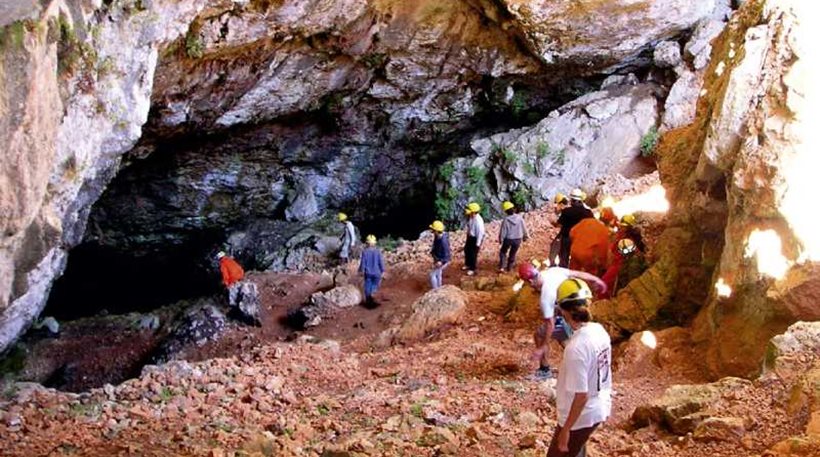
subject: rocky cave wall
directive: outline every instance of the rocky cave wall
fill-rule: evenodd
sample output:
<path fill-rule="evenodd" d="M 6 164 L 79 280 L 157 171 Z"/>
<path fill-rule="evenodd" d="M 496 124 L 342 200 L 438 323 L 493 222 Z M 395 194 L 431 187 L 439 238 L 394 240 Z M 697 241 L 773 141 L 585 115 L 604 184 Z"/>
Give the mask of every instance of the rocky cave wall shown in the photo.
<path fill-rule="evenodd" d="M 3 218 L 0 337 L 2 350 L 41 312 L 53 280 L 63 272 L 68 251 L 84 238 L 88 213 L 126 157 L 122 188 L 112 188 L 111 197 L 124 205 L 101 205 L 86 237 L 132 248 L 157 241 L 174 243 L 174 230 L 199 230 L 252 216 L 297 221 L 313 220 L 340 205 L 366 201 L 362 193 L 389 195 L 411 189 L 417 179 L 430 177 L 427 168 L 455 155 L 472 154 L 469 143 L 510 127 L 532 124 L 562 103 L 596 86 L 607 75 L 648 67 L 653 45 L 728 13 L 728 2 L 667 0 L 652 2 L 552 2 L 547 5 L 518 1 L 303 1 L 77 1 L 33 2 L 3 15 L 3 112 L 17 105 L 16 116 L 3 116 L 2 141 L 11 145 L 1 171 Z M 591 108 L 594 98 L 582 107 L 598 129 L 594 113 L 622 114 L 620 106 Z M 156 223 L 159 208 L 165 209 L 161 229 L 147 232 L 142 229 Z M 142 168 L 160 179 L 143 181 L 136 172 Z M 118 229 L 105 226 L 116 216 L 127 218 Z M 372 171 L 389 170 L 389 175 L 360 173 L 363 163 Z M 255 196 L 237 198 L 236 185 Z M 642 127 L 661 114 L 640 116 Z M 163 171 L 162 163 L 178 168 Z"/>
<path fill-rule="evenodd" d="M 803 3 L 786 0 L 746 1 L 713 44 L 712 60 L 706 71 L 693 124 L 667 132 L 658 148 L 660 175 L 674 205 L 667 219 L 668 227 L 658 242 L 658 260 L 645 275 L 634 281 L 614 299 L 596 304 L 596 316 L 611 324 L 613 332 L 630 332 L 694 316 L 693 338 L 707 370 L 715 377 L 729 375 L 752 376 L 761 370 L 766 341 L 795 321 L 820 319 L 818 300 L 817 241 L 806 216 L 808 196 L 817 193 L 811 170 L 817 170 L 815 133 L 807 126 L 816 92 L 809 83 L 817 73 L 817 55 L 811 48 L 817 25 Z"/>

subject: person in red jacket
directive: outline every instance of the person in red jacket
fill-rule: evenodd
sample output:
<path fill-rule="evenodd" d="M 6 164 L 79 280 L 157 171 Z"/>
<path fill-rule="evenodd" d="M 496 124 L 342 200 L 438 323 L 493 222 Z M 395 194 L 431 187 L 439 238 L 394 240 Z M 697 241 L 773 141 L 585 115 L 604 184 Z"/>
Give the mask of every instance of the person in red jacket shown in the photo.
<path fill-rule="evenodd" d="M 217 252 L 217 258 L 219 261 L 220 269 L 222 277 L 222 281 L 228 291 L 229 304 L 232 306 L 236 305 L 239 292 L 239 285 L 244 277 L 244 271 L 240 264 L 231 257 L 226 255 L 224 251 Z"/>

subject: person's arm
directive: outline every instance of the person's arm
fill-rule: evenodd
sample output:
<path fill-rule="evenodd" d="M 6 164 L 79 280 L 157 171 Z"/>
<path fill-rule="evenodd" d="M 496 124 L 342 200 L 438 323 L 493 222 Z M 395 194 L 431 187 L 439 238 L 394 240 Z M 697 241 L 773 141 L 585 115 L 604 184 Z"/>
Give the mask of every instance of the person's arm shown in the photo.
<path fill-rule="evenodd" d="M 477 246 L 481 246 L 483 239 L 485 235 L 485 225 L 483 219 L 479 217 L 481 216 L 476 216 L 477 222 Z"/>
<path fill-rule="evenodd" d="M 359 273 L 364 274 L 365 272 L 364 265 L 365 267 L 366 255 L 367 251 L 366 249 L 362 251 L 360 258 L 360 264 L 358 270 Z"/>
<path fill-rule="evenodd" d="M 569 273 L 571 277 L 583 280 L 591 284 L 592 287 L 600 294 L 605 294 L 607 291 L 607 287 L 605 283 L 601 279 L 596 276 L 582 271 L 574 270 L 570 270 Z"/>
<path fill-rule="evenodd" d="M 378 259 L 377 257 L 379 272 L 380 270 L 380 276 L 383 276 L 385 272 L 383 257 L 381 253 L 382 252 L 378 252 Z"/>
<path fill-rule="evenodd" d="M 442 263 L 446 263 L 450 261 L 451 257 L 451 252 L 449 242 L 449 237 L 445 234 L 443 234 L 442 239 L 443 254 L 442 259 Z"/>
<path fill-rule="evenodd" d="M 499 228 L 499 233 L 498 242 L 501 244 L 506 236 L 506 218 L 502 220 L 500 230 Z"/>
<path fill-rule="evenodd" d="M 525 221 L 522 216 L 522 220 L 523 236 L 523 241 L 527 241 L 529 237 L 529 235 L 526 222 Z"/>
<path fill-rule="evenodd" d="M 588 396 L 588 392 L 576 392 L 573 398 L 569 412 L 565 423 L 562 427 L 558 437 L 558 449 L 562 452 L 568 452 L 569 436 L 572 427 L 582 412 L 587 402 Z"/>

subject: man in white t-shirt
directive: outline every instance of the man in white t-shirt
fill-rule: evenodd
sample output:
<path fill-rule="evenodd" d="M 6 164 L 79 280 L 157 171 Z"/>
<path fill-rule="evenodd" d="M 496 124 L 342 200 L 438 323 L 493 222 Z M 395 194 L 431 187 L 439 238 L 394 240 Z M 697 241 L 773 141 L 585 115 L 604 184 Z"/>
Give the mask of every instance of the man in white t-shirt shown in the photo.
<path fill-rule="evenodd" d="M 539 303 L 543 319 L 534 335 L 535 344 L 536 348 L 532 355 L 532 359 L 540 364 L 534 376 L 536 380 L 543 380 L 551 378 L 555 375 L 549 365 L 550 347 L 550 337 L 562 342 L 571 336 L 571 330 L 561 320 L 560 316 L 555 316 L 555 308 L 557 289 L 562 282 L 571 278 L 578 278 L 593 283 L 600 294 L 606 293 L 606 285 L 602 280 L 588 273 L 559 267 L 550 267 L 540 272 L 532 263 L 521 263 L 518 271 L 520 279 L 529 282 L 531 286 L 540 291 Z"/>
<path fill-rule="evenodd" d="M 612 405 L 611 341 L 607 332 L 600 324 L 592 322 L 589 307 L 591 303 L 592 293 L 584 281 L 577 279 L 567 279 L 558 288 L 557 301 L 561 314 L 573 330 L 573 334 L 567 343 L 559 370 L 556 388 L 557 426 L 548 450 L 547 457 L 562 457 L 585 456 L 585 445 L 594 430 L 610 416 Z"/>

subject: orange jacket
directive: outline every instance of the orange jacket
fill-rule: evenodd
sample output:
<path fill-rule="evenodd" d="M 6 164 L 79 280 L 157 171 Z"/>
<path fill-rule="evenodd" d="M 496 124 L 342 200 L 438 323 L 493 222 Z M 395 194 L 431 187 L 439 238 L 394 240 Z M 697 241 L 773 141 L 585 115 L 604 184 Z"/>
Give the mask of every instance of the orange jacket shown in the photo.
<path fill-rule="evenodd" d="M 243 279 L 244 275 L 244 270 L 233 258 L 226 256 L 220 259 L 220 268 L 222 275 L 223 284 L 227 287 Z"/>
<path fill-rule="evenodd" d="M 587 218 L 575 225 L 570 232 L 571 243 L 570 256 L 570 268 L 587 272 L 599 276 L 603 273 L 607 266 L 607 262 L 609 246 L 609 231 L 603 223 L 593 218 Z"/>

